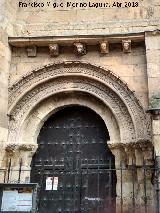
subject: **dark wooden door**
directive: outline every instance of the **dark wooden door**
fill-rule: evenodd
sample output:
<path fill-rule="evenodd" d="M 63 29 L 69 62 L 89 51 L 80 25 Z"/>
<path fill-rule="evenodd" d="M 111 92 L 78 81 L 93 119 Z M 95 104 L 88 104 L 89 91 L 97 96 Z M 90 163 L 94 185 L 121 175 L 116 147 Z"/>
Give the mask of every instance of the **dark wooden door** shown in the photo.
<path fill-rule="evenodd" d="M 115 192 L 116 178 L 114 168 L 114 158 L 107 145 L 107 141 L 109 137 L 107 129 L 103 121 L 96 113 L 89 109 L 84 107 L 73 106 L 61 110 L 49 118 L 45 123 L 40 132 L 38 139 L 38 149 L 32 160 L 31 182 L 38 182 L 40 186 L 38 208 L 40 213 L 56 213 L 60 212 L 67 213 L 110 213 L 115 211 Z M 52 190 L 46 190 L 46 178 L 48 177 L 53 178 L 53 183 Z"/>

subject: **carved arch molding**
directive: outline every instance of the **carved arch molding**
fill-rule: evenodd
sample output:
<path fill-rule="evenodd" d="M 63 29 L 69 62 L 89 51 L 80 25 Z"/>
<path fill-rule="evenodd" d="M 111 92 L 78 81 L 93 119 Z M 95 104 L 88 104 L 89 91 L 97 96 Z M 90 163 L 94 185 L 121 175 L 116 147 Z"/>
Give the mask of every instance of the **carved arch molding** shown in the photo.
<path fill-rule="evenodd" d="M 109 109 L 117 123 L 120 133 L 121 143 L 147 142 L 151 141 L 151 123 L 150 116 L 144 112 L 143 108 L 133 92 L 128 88 L 127 84 L 109 70 L 84 62 L 74 61 L 69 61 L 48 65 L 32 71 L 24 76 L 18 81 L 13 84 L 9 89 L 9 110 L 10 118 L 8 143 L 20 143 L 24 142 L 19 140 L 20 131 L 27 118 L 31 116 L 33 110 L 46 100 L 52 97 L 60 96 L 60 94 L 71 94 L 78 98 L 79 94 L 88 95 L 86 96 L 91 97 L 104 104 Z"/>

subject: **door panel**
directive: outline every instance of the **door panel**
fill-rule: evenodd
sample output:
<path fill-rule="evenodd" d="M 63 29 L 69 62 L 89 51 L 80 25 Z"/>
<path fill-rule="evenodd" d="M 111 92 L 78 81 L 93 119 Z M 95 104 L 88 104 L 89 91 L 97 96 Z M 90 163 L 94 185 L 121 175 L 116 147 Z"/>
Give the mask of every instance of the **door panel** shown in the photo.
<path fill-rule="evenodd" d="M 33 158 L 32 162 L 31 181 L 34 182 L 38 182 L 40 186 L 39 203 L 39 212 L 42 213 L 70 212 L 89 213 L 100 213 L 115 212 L 115 192 L 116 178 L 114 168 L 114 158 L 107 145 L 107 141 L 109 137 L 107 129 L 102 119 L 94 112 L 84 107 L 75 107 L 66 108 L 58 112 L 47 120 L 41 130 L 38 139 L 38 148 L 36 153 Z M 58 177 L 58 186 L 57 190 L 45 191 L 46 177 Z"/>

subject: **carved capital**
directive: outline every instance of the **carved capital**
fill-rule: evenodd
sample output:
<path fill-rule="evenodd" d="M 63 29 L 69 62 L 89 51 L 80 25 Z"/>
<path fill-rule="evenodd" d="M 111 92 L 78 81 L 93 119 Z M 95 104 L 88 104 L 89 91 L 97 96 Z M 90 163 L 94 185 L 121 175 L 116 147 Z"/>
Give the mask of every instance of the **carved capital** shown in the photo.
<path fill-rule="evenodd" d="M 116 166 L 119 166 L 122 162 L 123 166 L 126 166 L 127 160 L 127 158 L 126 153 L 124 148 L 124 144 L 120 142 L 116 143 L 112 142 L 110 142 L 109 141 L 108 146 L 114 155 L 115 157 L 115 162 Z"/>
<path fill-rule="evenodd" d="M 32 157 L 36 151 L 38 147 L 38 145 L 36 144 L 20 144 L 19 147 L 20 155 L 22 159 L 22 165 L 24 166 L 28 166 L 26 167 L 30 166 L 32 158 Z"/>
<path fill-rule="evenodd" d="M 104 41 L 100 42 L 100 53 L 103 54 L 108 54 L 109 52 L 109 42 L 107 41 Z"/>
<path fill-rule="evenodd" d="M 85 55 L 86 55 L 86 45 L 82 43 L 78 42 L 76 43 L 74 43 L 75 51 L 76 54 L 80 56 Z"/>
<path fill-rule="evenodd" d="M 131 51 L 131 40 L 122 40 L 122 45 L 124 54 L 125 53 L 130 53 Z"/>
<path fill-rule="evenodd" d="M 22 151 L 26 151 L 35 152 L 38 146 L 39 145 L 31 144 L 20 144 L 19 146 L 19 150 Z"/>
<path fill-rule="evenodd" d="M 28 57 L 36 57 L 37 55 L 37 47 L 35 46 L 30 46 L 26 48 L 27 53 Z"/>
<path fill-rule="evenodd" d="M 117 158 L 120 160 L 127 162 L 128 165 L 132 165 L 132 163 L 136 163 L 138 165 L 142 165 L 143 163 L 143 157 L 144 159 L 148 165 L 150 165 L 152 164 L 153 156 L 153 146 L 151 142 L 143 141 L 139 142 L 133 143 L 125 143 L 127 144 L 122 143 L 108 142 L 108 146 L 112 152 L 115 156 L 115 160 Z"/>
<path fill-rule="evenodd" d="M 59 45 L 57 44 L 50 44 L 49 46 L 50 56 L 53 57 L 57 57 L 59 54 Z"/>
<path fill-rule="evenodd" d="M 11 156 L 18 150 L 18 144 L 8 144 L 5 149 L 7 153 Z"/>
<path fill-rule="evenodd" d="M 109 148 L 112 150 L 116 149 L 120 149 L 124 147 L 124 144 L 120 142 L 112 142 L 110 141 L 107 143 Z"/>
<path fill-rule="evenodd" d="M 142 142 L 138 142 L 137 145 L 143 150 L 141 151 L 145 150 L 143 151 L 149 150 L 147 151 L 153 150 L 153 144 L 150 142 L 144 141 L 140 141 Z"/>

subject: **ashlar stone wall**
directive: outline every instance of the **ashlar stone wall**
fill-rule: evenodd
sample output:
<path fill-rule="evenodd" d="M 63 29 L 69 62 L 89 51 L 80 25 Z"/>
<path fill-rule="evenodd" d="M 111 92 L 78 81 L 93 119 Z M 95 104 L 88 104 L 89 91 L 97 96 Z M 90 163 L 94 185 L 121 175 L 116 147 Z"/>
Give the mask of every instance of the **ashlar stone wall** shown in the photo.
<path fill-rule="evenodd" d="M 77 57 L 74 53 L 72 48 L 66 47 L 60 47 L 60 55 L 57 57 L 50 57 L 48 48 L 38 48 L 36 57 L 28 57 L 27 52 L 25 48 L 12 48 L 12 61 L 10 71 L 10 85 L 12 85 L 15 81 L 19 80 L 22 76 L 30 72 L 36 68 L 41 67 L 48 64 L 53 63 L 65 61 L 70 61 L 74 60 L 83 61 L 100 66 L 110 70 L 119 77 L 127 83 L 129 88 L 134 91 L 146 110 L 148 106 L 148 99 L 147 95 L 148 91 L 147 78 L 147 72 L 145 52 L 145 48 L 144 43 L 140 44 L 132 48 L 132 52 L 127 54 L 123 53 L 121 44 L 117 45 L 111 45 L 109 53 L 105 55 L 101 55 L 97 46 L 93 47 L 89 46 L 87 49 L 87 54 L 81 57 Z"/>
<path fill-rule="evenodd" d="M 108 34 L 127 33 L 145 31 L 158 29 L 160 22 L 160 4 L 159 0 L 151 0 L 153 1 L 146 0 L 140 1 L 142 0 L 129 1 L 131 0 L 122 1 L 120 0 L 116 1 L 112 0 L 104 1 L 106 0 L 97 1 L 95 0 L 73 1 L 62 0 L 61 2 L 55 1 L 51 1 L 49 8 L 45 0 L 35 0 L 34 2 L 40 3 L 44 3 L 44 7 L 37 7 L 37 8 L 28 6 L 26 7 L 22 7 L 22 4 L 18 5 L 18 1 L 15 2 L 17 9 L 17 20 L 15 26 L 15 35 L 22 36 L 35 36 L 42 35 L 40 36 L 53 35 L 58 36 L 63 35 L 67 36 L 68 35 Z M 94 8 L 89 6 L 89 1 L 91 4 L 98 3 L 108 3 L 107 8 Z M 34 1 L 28 0 L 24 0 L 20 1 L 27 4 Z M 80 1 L 88 6 L 86 7 L 80 7 Z M 121 7 L 118 7 L 115 5 L 123 3 Z M 58 6 L 54 8 L 53 4 L 57 3 Z M 68 7 L 66 6 L 68 1 L 70 3 Z M 62 3 L 64 7 L 59 6 L 60 3 Z M 74 6 L 78 3 L 77 7 Z"/>
<path fill-rule="evenodd" d="M 2 0 L 0 2 L 0 103 L 1 101 L 0 108 L 0 148 L 2 152 L 1 151 L 0 158 L 0 168 L 1 166 L 1 160 L 3 159 L 4 155 L 4 149 L 3 149 L 7 141 L 8 131 L 8 115 L 7 117 L 8 109 L 8 86 L 9 72 L 11 60 L 11 48 L 9 47 L 8 40 L 8 36 L 13 36 L 13 23 L 15 22 L 16 10 L 14 6 L 13 1 L 9 0 L 8 1 Z"/>

